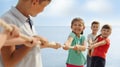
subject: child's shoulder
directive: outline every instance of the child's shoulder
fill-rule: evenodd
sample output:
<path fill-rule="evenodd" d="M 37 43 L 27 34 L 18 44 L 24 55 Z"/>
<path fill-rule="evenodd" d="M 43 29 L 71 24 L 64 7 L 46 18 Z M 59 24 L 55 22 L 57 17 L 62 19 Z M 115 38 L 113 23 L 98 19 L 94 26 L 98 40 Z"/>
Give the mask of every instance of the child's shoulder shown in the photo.
<path fill-rule="evenodd" d="M 83 39 L 85 39 L 85 36 L 83 35 L 79 36 Z"/>
<path fill-rule="evenodd" d="M 85 35 L 80 35 L 81 37 L 85 37 Z"/>
<path fill-rule="evenodd" d="M 71 37 L 75 37 L 77 35 L 73 32 L 72 32 L 68 35 Z"/>
<path fill-rule="evenodd" d="M 110 39 L 108 38 L 107 37 L 105 41 L 108 43 L 106 44 L 110 44 Z"/>
<path fill-rule="evenodd" d="M 90 37 L 93 36 L 93 35 L 94 34 L 90 33 L 86 36 Z"/>

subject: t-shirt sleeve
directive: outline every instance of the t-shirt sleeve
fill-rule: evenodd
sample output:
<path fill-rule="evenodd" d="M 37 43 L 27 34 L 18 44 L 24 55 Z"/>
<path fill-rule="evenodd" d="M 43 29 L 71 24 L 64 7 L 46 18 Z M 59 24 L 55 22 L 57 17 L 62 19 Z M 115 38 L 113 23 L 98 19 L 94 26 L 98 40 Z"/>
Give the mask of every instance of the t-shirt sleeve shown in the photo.
<path fill-rule="evenodd" d="M 75 38 L 74 37 L 76 36 L 72 31 L 69 35 L 69 37 Z"/>
<path fill-rule="evenodd" d="M 82 44 L 86 39 L 84 38 L 86 37 L 82 35 Z"/>
<path fill-rule="evenodd" d="M 87 39 L 88 40 L 92 39 L 92 38 L 91 34 L 88 34 Z"/>
<path fill-rule="evenodd" d="M 85 41 L 85 37 L 86 36 L 82 35 L 80 37 L 80 45 L 82 45 Z"/>
<path fill-rule="evenodd" d="M 105 39 L 107 45 L 110 45 L 110 40 L 109 39 Z"/>

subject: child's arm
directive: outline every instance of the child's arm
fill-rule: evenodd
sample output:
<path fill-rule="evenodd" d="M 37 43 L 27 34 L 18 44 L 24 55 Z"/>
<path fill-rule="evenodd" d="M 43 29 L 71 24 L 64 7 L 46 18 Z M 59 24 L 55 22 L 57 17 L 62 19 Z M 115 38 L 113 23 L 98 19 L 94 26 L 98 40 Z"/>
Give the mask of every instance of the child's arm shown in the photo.
<path fill-rule="evenodd" d="M 72 48 L 71 45 L 71 44 L 73 40 L 73 38 L 72 37 L 68 37 L 68 38 L 63 47 L 64 50 L 68 50 L 68 49 Z M 74 47 L 73 46 L 73 48 L 74 48 Z"/>
<path fill-rule="evenodd" d="M 93 42 L 91 38 L 89 38 L 87 42 L 88 42 L 88 43 L 90 46 Z"/>
<path fill-rule="evenodd" d="M 106 40 L 102 40 L 102 41 L 95 43 L 88 48 L 90 49 L 94 49 L 95 48 L 106 44 Z"/>
<path fill-rule="evenodd" d="M 84 41 L 82 45 L 78 45 L 74 46 L 74 48 L 72 49 L 79 51 L 85 51 L 86 49 L 86 41 Z"/>
<path fill-rule="evenodd" d="M 86 45 L 86 41 L 84 41 L 84 42 L 81 46 L 80 44 L 79 50 L 81 51 L 85 51 L 87 46 Z"/>
<path fill-rule="evenodd" d="M 97 42 L 98 39 L 94 40 L 94 41 L 90 38 L 89 37 L 88 42 L 89 46 Z"/>

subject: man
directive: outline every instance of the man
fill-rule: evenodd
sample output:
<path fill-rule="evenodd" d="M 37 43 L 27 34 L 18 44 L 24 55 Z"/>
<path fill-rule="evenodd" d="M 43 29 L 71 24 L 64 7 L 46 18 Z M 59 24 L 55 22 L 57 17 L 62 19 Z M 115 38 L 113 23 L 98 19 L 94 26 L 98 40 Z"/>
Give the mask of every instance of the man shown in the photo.
<path fill-rule="evenodd" d="M 58 44 L 54 45 L 48 44 L 48 42 L 45 38 L 38 36 L 36 36 L 34 30 L 35 32 L 33 25 L 32 27 L 32 22 L 30 22 L 30 16 L 34 17 L 44 10 L 44 8 L 52 1 L 50 0 L 19 0 L 16 6 L 17 7 L 12 7 L 8 12 L 4 14 L 1 18 L 8 23 L 11 24 L 17 25 L 18 28 L 19 26 L 21 33 L 22 33 L 33 38 L 33 43 L 31 44 L 35 44 L 35 46 L 33 47 L 19 46 L 15 47 L 17 46 L 13 46 L 3 47 L 1 50 L 2 60 L 3 60 L 2 62 L 4 65 L 4 67 L 37 67 L 42 67 L 42 64 L 40 52 L 40 45 L 36 45 L 37 44 L 38 40 L 40 40 L 42 44 L 41 43 L 41 47 L 49 47 L 54 48 L 58 48 L 61 46 Z M 19 42 L 19 40 L 20 40 L 20 43 L 24 42 L 22 41 L 24 40 L 16 39 L 17 40 L 14 40 Z M 3 66 L 0 66 L 1 67 L 3 67 Z"/>

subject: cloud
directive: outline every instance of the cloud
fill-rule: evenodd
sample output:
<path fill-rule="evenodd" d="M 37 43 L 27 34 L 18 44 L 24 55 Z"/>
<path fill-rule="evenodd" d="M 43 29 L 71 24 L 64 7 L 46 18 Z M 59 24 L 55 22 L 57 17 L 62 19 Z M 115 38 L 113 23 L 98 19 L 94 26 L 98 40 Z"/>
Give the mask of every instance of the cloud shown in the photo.
<path fill-rule="evenodd" d="M 85 15 L 88 13 L 99 14 L 103 14 L 101 15 L 105 14 L 109 14 L 113 12 L 113 6 L 110 0 L 84 0 L 86 1 L 78 0 L 80 1 L 76 0 L 53 0 L 45 10 L 43 15 L 52 16 L 64 16 L 75 15 L 73 16 L 82 15 L 80 16 Z"/>
<path fill-rule="evenodd" d="M 91 19 L 86 21 L 86 23 L 87 21 L 86 26 L 90 26 L 92 24 L 88 22 L 96 21 L 95 20 L 99 22 L 100 22 L 100 26 L 103 26 L 105 24 L 110 24 L 112 26 L 120 26 L 119 21 L 119 19 L 116 19 L 112 18 L 114 19 L 104 18 L 93 18 Z"/>
<path fill-rule="evenodd" d="M 107 0 L 87 0 L 83 7 L 85 7 L 85 10 L 98 13 L 107 13 L 112 11 L 112 4 Z"/>
<path fill-rule="evenodd" d="M 55 25 L 57 26 L 59 22 L 59 25 L 63 26 L 71 24 L 70 23 L 72 18 L 76 17 L 80 17 L 84 19 L 85 19 L 86 25 L 88 26 L 90 25 L 90 21 L 91 23 L 94 19 L 100 21 L 101 24 L 108 23 L 115 26 L 116 25 L 120 26 L 120 24 L 115 20 L 119 20 L 116 18 L 116 14 L 115 17 L 113 13 L 110 12 L 113 11 L 113 4 L 110 4 L 113 2 L 109 0 L 83 0 L 85 1 L 81 0 L 53 0 L 47 7 L 43 12 L 37 19 L 38 21 L 40 20 L 44 23 L 40 24 L 43 26 L 47 24 L 48 24 L 49 27 L 50 23 L 52 24 L 50 25 Z M 116 23 L 113 22 L 116 21 Z M 38 18 L 43 18 L 41 19 Z M 49 20 L 51 21 L 48 21 Z"/>
<path fill-rule="evenodd" d="M 49 5 L 47 8 L 46 10 L 45 8 L 45 13 L 49 14 L 49 16 L 59 16 L 64 15 L 68 12 L 69 12 L 70 9 L 71 11 L 71 7 L 72 7 L 74 2 L 76 1 L 74 0 L 53 0 Z"/>

